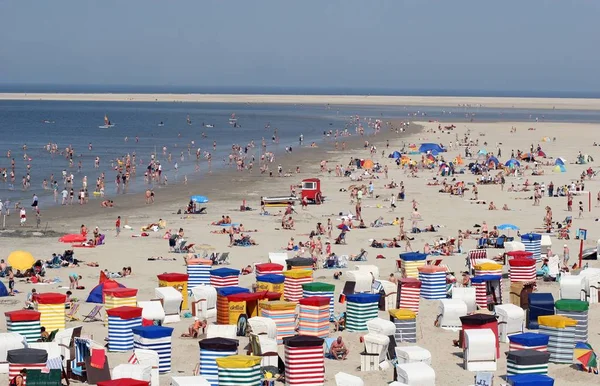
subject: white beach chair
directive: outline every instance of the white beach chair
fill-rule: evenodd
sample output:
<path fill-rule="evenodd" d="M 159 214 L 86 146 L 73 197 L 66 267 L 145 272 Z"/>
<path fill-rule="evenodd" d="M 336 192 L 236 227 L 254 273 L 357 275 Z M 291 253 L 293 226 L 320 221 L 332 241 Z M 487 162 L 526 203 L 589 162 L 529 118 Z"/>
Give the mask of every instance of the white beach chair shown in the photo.
<path fill-rule="evenodd" d="M 138 307 L 142 308 L 142 318 L 144 319 L 163 322 L 165 318 L 165 312 L 162 305 L 160 300 L 152 300 L 150 301 L 138 301 Z"/>
<path fill-rule="evenodd" d="M 286 252 L 269 252 L 269 262 L 282 265 L 284 267 L 283 270 L 287 270 L 287 264 L 286 260 L 290 258 Z"/>

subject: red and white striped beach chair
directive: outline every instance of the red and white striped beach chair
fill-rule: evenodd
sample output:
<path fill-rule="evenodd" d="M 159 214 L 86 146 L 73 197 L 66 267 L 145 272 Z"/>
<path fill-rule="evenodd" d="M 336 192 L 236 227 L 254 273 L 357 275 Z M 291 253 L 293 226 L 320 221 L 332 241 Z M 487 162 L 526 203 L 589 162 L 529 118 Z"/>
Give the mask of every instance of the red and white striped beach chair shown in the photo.
<path fill-rule="evenodd" d="M 487 250 L 485 249 L 473 249 L 475 250 L 470 250 L 467 255 L 466 263 L 466 267 L 467 265 L 469 271 L 471 271 L 477 263 L 477 261 L 483 259 L 487 259 Z"/>

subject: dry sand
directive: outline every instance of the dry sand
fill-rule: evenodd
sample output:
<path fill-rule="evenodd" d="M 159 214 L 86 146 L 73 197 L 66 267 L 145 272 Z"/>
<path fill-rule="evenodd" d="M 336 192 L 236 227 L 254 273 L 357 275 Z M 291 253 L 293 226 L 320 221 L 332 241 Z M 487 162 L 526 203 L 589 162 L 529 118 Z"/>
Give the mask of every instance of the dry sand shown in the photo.
<path fill-rule="evenodd" d="M 209 103 L 242 103 L 265 104 L 317 104 L 401 106 L 428 106 L 451 107 L 461 106 L 499 108 L 545 109 L 600 110 L 600 99 L 580 98 L 528 98 L 506 97 L 473 97 L 393 96 L 361 95 L 266 95 L 244 94 L 142 94 L 112 93 L 98 94 L 70 93 L 0 93 L 0 100 L 76 101 L 151 102 L 186 102 Z"/>
<path fill-rule="evenodd" d="M 124 264 L 133 266 L 133 276 L 119 280 L 126 286 L 139 289 L 138 299 L 147 300 L 153 297 L 157 282 L 156 275 L 165 272 L 186 272 L 181 255 L 170 254 L 160 232 L 145 238 L 132 238 L 142 225 L 164 218 L 168 223 L 168 228 L 184 227 L 189 242 L 212 244 L 218 252 L 231 252 L 232 267 L 241 268 L 248 264 L 266 261 L 268 252 L 280 251 L 291 237 L 303 241 L 318 221 L 326 222 L 329 217 L 337 224 L 337 213 L 351 209 L 348 193 L 339 191 L 353 183 L 347 178 L 337 178 L 332 174 L 318 172 L 318 165 L 302 166 L 302 174 L 287 178 L 256 178 L 240 177 L 238 182 L 222 177 L 218 190 L 206 185 L 201 191 L 197 186 L 176 188 L 158 196 L 158 202 L 153 206 L 137 205 L 127 210 L 123 207 L 102 211 L 95 209 L 68 209 L 62 219 L 56 211 L 44 215 L 44 221 L 49 221 L 49 227 L 66 233 L 77 232 L 82 222 L 90 228 L 98 226 L 107 234 L 106 245 L 92 249 L 80 249 L 76 251 L 77 258 L 87 261 L 98 261 L 102 270 L 119 271 Z M 382 186 L 390 181 L 375 179 L 375 192 L 380 198 L 364 199 L 363 214 L 367 224 L 382 215 L 388 222 L 397 216 L 411 217 L 411 199 L 416 199 L 425 224 L 441 224 L 442 228 L 438 234 L 420 233 L 411 244 L 416 251 L 438 236 L 456 236 L 458 229 L 471 229 L 474 224 L 486 221 L 491 225 L 510 222 L 520 226 L 522 233 L 541 226 L 545 204 L 553 208 L 555 221 L 566 217 L 566 199 L 543 197 L 540 208 L 532 206 L 532 201 L 519 199 L 533 194 L 501 192 L 499 186 L 480 186 L 480 198 L 494 201 L 498 207 L 508 204 L 512 211 L 488 211 L 486 206 L 472 204 L 466 199 L 438 193 L 438 187 L 427 187 L 427 181 L 436 175 L 435 171 L 420 172 L 418 178 L 410 178 L 388 158 L 381 158 L 380 151 L 386 147 L 381 145 L 375 160 L 390 166 L 390 179 L 404 182 L 407 196 L 394 213 L 389 212 L 387 199 L 392 192 Z M 415 132 L 408 139 L 398 138 L 391 140 L 390 151 L 400 147 L 400 143 L 441 142 L 446 143 L 470 129 L 472 138 L 488 142 L 487 150 L 495 151 L 500 142 L 504 161 L 513 149 L 528 149 L 530 145 L 540 143 L 548 155 L 568 159 L 567 173 L 555 174 L 546 166 L 546 175 L 537 177 L 528 174 L 522 179 L 508 178 L 507 183 L 521 184 L 526 179 L 559 185 L 574 181 L 587 166 L 571 165 L 579 150 L 600 159 L 592 144 L 600 125 L 585 124 L 504 122 L 500 123 L 458 123 L 453 133 Z M 474 374 L 462 369 L 462 353 L 451 344 L 458 334 L 433 327 L 438 302 L 421 299 L 418 320 L 418 344 L 431 351 L 439 385 L 460 386 L 473 384 Z M 287 194 L 289 185 L 307 177 L 320 177 L 327 201 L 324 205 L 312 206 L 296 215 L 296 231 L 277 231 L 279 217 L 261 216 L 255 211 L 241 213 L 236 210 L 244 197 L 255 208 L 261 194 Z M 404 249 L 373 249 L 368 247 L 370 238 L 392 238 L 398 234 L 397 226 L 352 230 L 347 237 L 347 245 L 332 247 L 337 254 L 356 254 L 363 246 L 369 253 L 369 262 L 360 264 L 377 264 L 383 279 L 396 270 L 396 258 Z M 326 360 L 326 385 L 335 385 L 334 376 L 339 370 L 358 375 L 371 385 L 383 385 L 392 380 L 392 370 L 363 373 L 358 371 L 361 346 L 358 333 L 341 332 L 351 351 L 349 360 L 341 362 Z M 178 338 L 192 321 L 184 319 L 174 326 L 173 342 L 172 375 L 183 374 L 189 375 L 198 361 L 198 344 L 196 340 Z M 248 248 L 228 248 L 228 237 L 209 233 L 216 228 L 208 224 L 224 215 L 228 214 L 247 228 L 261 230 L 251 235 L 260 245 Z M 18 238 L 0 237 L 0 256 L 6 256 L 14 249 L 30 250 L 37 258 L 49 258 L 52 252 L 61 252 L 68 247 L 52 239 Z M 597 380 L 596 376 L 580 372 L 569 366 L 551 364 L 549 373 L 561 386 L 591 384 Z M 177 208 L 186 204 L 188 192 L 205 194 L 210 197 L 209 214 L 187 218 L 173 214 Z M 76 269 L 48 270 L 48 277 L 59 276 L 65 285 L 69 273 L 76 272 L 82 275 L 86 290 L 74 292 L 76 296 L 84 299 L 97 282 L 99 269 L 83 267 Z M 312 156 L 302 156 L 318 162 L 325 155 L 331 168 L 340 163 L 346 165 L 351 156 L 369 158 L 368 151 L 363 149 L 342 152 L 321 148 Z M 591 213 L 585 212 L 584 219 L 574 219 L 574 228 L 588 228 L 588 244 L 595 245 L 595 213 L 599 208 L 593 207 Z M 93 335 L 95 341 L 102 342 L 107 335 L 107 328 L 97 322 L 84 324 L 84 333 Z M 333 281 L 333 270 L 315 271 L 315 280 L 338 284 L 336 295 L 343 288 L 343 281 Z M 457 273 L 464 269 L 465 254 L 445 258 L 444 263 Z M 115 237 L 113 226 L 116 215 L 121 215 L 134 231 L 124 231 L 119 238 Z M 599 326 L 590 322 L 590 344 L 600 348 Z M 502 354 L 494 382 L 503 383 L 507 362 Z M 16 287 L 21 293 L 13 299 L 22 301 L 33 286 L 18 282 Z M 126 361 L 129 355 L 109 353 L 110 367 Z M 540 284 L 539 292 L 552 292 L 558 299 L 558 284 Z M 36 285 L 38 292 L 66 291 L 54 285 Z M 586 189 L 596 193 L 600 188 L 598 180 L 586 181 Z M 177 257 L 176 261 L 146 261 L 149 256 Z M 22 306 L 0 302 L 0 312 L 13 310 Z M 462 147 L 443 154 L 446 159 L 451 159 L 464 151 Z M 241 277 L 240 284 L 249 287 L 254 281 L 254 275 Z M 590 321 L 600 316 L 600 307 L 593 305 L 590 310 Z M 574 257 L 579 242 L 572 240 L 567 242 Z M 457 177 L 472 183 L 476 177 L 469 173 Z M 554 239 L 554 251 L 561 251 L 563 241 Z M 467 240 L 464 247 L 467 251 L 475 246 L 475 240 Z M 427 130 L 437 128 L 437 123 L 422 123 Z M 541 142 L 545 136 L 556 137 L 556 142 Z M 240 341 L 241 354 L 248 340 L 243 337 Z M 161 376 L 161 384 L 168 384 L 169 375 Z M 518 127 L 517 134 L 509 134 L 510 126 Z M 82 311 L 87 312 L 93 305 L 85 304 Z M 381 252 L 387 259 L 373 259 Z M 336 311 L 343 311 L 343 306 L 336 303 Z M 504 298 L 508 302 L 508 292 L 505 287 Z M 502 344 L 501 351 L 507 351 L 507 344 Z M 387 313 L 380 312 L 380 317 L 387 318 Z"/>

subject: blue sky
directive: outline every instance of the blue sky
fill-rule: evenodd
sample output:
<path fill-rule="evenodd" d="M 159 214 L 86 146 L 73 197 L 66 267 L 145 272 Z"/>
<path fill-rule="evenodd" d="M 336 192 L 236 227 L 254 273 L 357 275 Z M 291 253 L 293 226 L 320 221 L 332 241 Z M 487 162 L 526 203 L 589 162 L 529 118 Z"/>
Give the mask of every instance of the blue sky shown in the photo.
<path fill-rule="evenodd" d="M 306 0 L 293 2 L 273 0 L 195 0 L 191 1 L 117 0 L 90 1 L 72 0 L 40 1 L 0 1 L 0 84 L 17 83 L 225 86 L 263 86 L 425 89 L 600 91 L 600 49 L 600 1 L 514 1 L 348 0 Z"/>

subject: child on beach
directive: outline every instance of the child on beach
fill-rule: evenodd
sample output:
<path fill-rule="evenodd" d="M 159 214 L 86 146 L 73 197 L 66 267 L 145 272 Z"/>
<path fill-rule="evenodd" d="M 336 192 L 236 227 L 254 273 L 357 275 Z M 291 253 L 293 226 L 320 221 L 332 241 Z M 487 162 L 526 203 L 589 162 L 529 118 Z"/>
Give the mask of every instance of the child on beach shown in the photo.
<path fill-rule="evenodd" d="M 27 219 L 26 215 L 26 211 L 24 207 L 21 207 L 20 210 L 20 225 L 21 227 L 25 225 Z"/>
<path fill-rule="evenodd" d="M 8 268 L 8 278 L 9 290 L 9 294 L 10 296 L 14 296 L 14 287 L 15 285 L 14 274 L 12 270 L 12 268 Z"/>
<path fill-rule="evenodd" d="M 116 237 L 120 237 L 119 236 L 121 229 L 121 216 L 118 216 L 115 224 L 116 230 Z"/>

